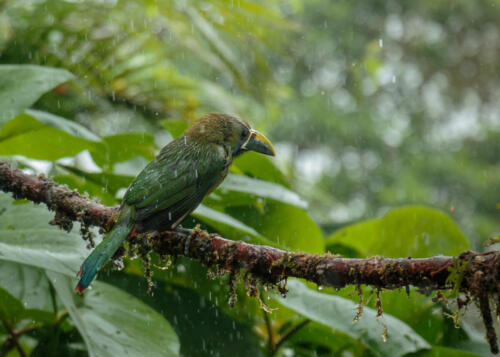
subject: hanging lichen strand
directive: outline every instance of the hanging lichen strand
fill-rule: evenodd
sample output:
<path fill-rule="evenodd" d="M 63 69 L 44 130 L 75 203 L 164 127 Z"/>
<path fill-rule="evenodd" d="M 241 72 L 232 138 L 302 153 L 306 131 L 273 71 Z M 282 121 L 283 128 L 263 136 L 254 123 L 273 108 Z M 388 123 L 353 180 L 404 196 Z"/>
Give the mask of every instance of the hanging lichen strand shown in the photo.
<path fill-rule="evenodd" d="M 461 293 L 464 297 L 456 297 L 459 310 L 464 308 L 472 301 L 478 304 L 487 333 L 486 337 L 493 353 L 498 353 L 497 339 L 493 324 L 492 303 L 496 305 L 494 314 L 500 317 L 500 252 L 496 251 L 481 253 L 466 251 L 456 257 L 437 256 L 423 259 L 374 257 L 365 259 L 349 258 L 327 254 L 315 254 L 289 252 L 267 246 L 256 245 L 226 239 L 196 228 L 192 230 L 154 232 L 139 236 L 133 231 L 128 237 L 131 248 L 140 246 L 139 253 L 144 262 L 149 280 L 148 284 L 151 288 L 149 254 L 152 250 L 167 260 L 183 255 L 199 261 L 210 268 L 214 276 L 225 274 L 229 275 L 230 304 L 236 303 L 235 285 L 241 276 L 250 296 L 259 298 L 258 287 L 275 288 L 282 294 L 286 294 L 286 278 L 291 277 L 301 278 L 323 286 L 339 288 L 354 284 L 360 296 L 361 285 L 372 286 L 377 294 L 382 289 L 404 288 L 409 292 L 409 286 L 414 286 L 427 295 L 437 290 L 435 302 L 444 298 L 439 290 L 449 290 L 453 293 Z M 66 230 L 71 230 L 73 220 L 83 224 L 82 237 L 89 241 L 88 226 L 93 225 L 108 231 L 112 223 L 118 207 L 107 207 L 43 177 L 27 175 L 5 163 L 0 163 L 0 190 L 11 192 L 16 199 L 27 199 L 36 203 L 45 203 L 49 209 L 56 212 L 55 218 L 50 223 Z M 381 300 L 377 298 L 377 310 L 380 315 L 382 311 Z M 114 260 L 119 260 L 126 250 L 121 250 Z M 362 299 L 357 317 L 362 314 Z"/>

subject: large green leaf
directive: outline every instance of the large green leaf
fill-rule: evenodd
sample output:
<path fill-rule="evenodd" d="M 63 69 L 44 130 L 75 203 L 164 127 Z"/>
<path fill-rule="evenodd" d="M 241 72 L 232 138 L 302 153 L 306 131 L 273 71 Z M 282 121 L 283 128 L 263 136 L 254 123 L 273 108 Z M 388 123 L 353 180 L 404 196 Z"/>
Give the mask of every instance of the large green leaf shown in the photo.
<path fill-rule="evenodd" d="M 355 356 L 363 356 L 367 349 L 364 345 L 357 340 L 341 332 L 314 321 L 311 321 L 290 338 L 288 344 L 296 351 L 301 345 L 305 345 L 308 350 L 313 350 L 315 353 L 314 348 L 323 352 L 326 347 L 331 351 L 331 355 L 336 356 L 350 355 Z M 274 316 L 275 312 L 270 316 Z"/>
<path fill-rule="evenodd" d="M 322 234 L 319 228 L 309 215 L 302 209 L 294 206 L 278 202 L 268 201 L 259 208 L 248 206 L 241 206 L 227 207 L 226 212 L 235 218 L 243 222 L 248 226 L 252 227 L 263 236 L 273 243 L 272 245 L 285 249 L 289 249 L 295 251 L 304 251 L 314 253 L 322 253 L 324 250 L 324 243 Z"/>
<path fill-rule="evenodd" d="M 100 137 L 96 135 L 89 130 L 83 126 L 75 122 L 52 114 L 38 110 L 34 110 L 26 110 L 25 113 L 33 117 L 51 127 L 55 128 L 60 129 L 75 137 L 97 142 L 101 141 Z"/>
<path fill-rule="evenodd" d="M 103 186 L 92 181 L 82 176 L 79 176 L 75 174 L 70 173 L 65 175 L 58 175 L 52 178 L 54 181 L 60 184 L 67 185 L 70 189 L 75 189 L 80 192 L 84 192 L 88 194 L 91 198 L 98 198 L 103 204 L 108 205 L 114 205 L 118 202 L 115 197 L 112 193 L 112 191 L 103 190 Z"/>
<path fill-rule="evenodd" d="M 421 351 L 408 355 L 408 357 L 466 357 L 478 357 L 483 354 L 478 354 L 467 351 L 447 347 L 439 346 L 433 346 L 431 350 Z"/>
<path fill-rule="evenodd" d="M 405 322 L 431 344 L 437 343 L 442 336 L 444 328 L 443 323 L 443 318 L 440 307 L 435 305 L 430 297 L 417 293 L 417 289 L 410 289 L 410 298 L 405 291 L 391 290 L 381 291 L 380 296 L 383 304 L 384 312 L 396 317 Z M 371 299 L 367 296 L 372 293 L 367 291 L 365 294 L 365 301 L 372 300 L 367 305 L 376 308 L 376 303 L 375 299 Z M 342 296 L 347 297 L 346 291 Z M 359 300 L 357 294 L 355 300 Z M 351 293 L 355 294 L 353 290 Z"/>
<path fill-rule="evenodd" d="M 0 320 L 8 325 L 8 326 L 13 327 L 23 320 L 28 320 L 28 323 L 43 322 L 53 322 L 54 320 L 52 314 L 48 312 L 34 309 L 26 309 L 21 301 L 15 297 L 7 290 L 0 286 Z"/>
<path fill-rule="evenodd" d="M 154 138 L 152 135 L 145 133 L 124 133 L 105 137 L 102 139 L 105 145 L 105 150 L 93 152 L 92 155 L 97 164 L 101 166 L 111 166 L 116 163 L 126 161 L 138 156 L 141 156 L 151 161 L 154 157 L 156 146 L 155 148 Z"/>
<path fill-rule="evenodd" d="M 179 356 L 179 342 L 177 336 L 170 325 L 162 316 L 139 300 L 125 292 L 108 284 L 97 281 L 93 283 L 94 290 L 88 291 L 83 299 L 75 294 L 73 289 L 74 283 L 73 278 L 54 272 L 46 272 L 57 292 L 58 296 L 62 301 L 83 338 L 86 344 L 90 356 L 141 356 L 145 355 L 152 356 Z"/>
<path fill-rule="evenodd" d="M 281 185 L 252 178 L 246 176 L 230 174 L 221 185 L 219 189 L 207 199 L 207 203 L 224 211 L 232 217 L 255 230 L 261 237 L 265 237 L 267 243 L 251 235 L 252 242 L 268 244 L 287 249 L 320 253 L 324 251 L 324 244 L 322 234 L 319 228 L 304 209 L 307 204 L 295 193 Z"/>
<path fill-rule="evenodd" d="M 315 321 L 319 322 L 360 341 L 379 356 L 401 356 L 407 353 L 430 348 L 429 344 L 406 324 L 390 315 L 384 314 L 383 321 L 388 327 L 388 339 L 385 343 L 382 338 L 383 332 L 383 327 L 376 317 L 377 312 L 365 306 L 363 315 L 357 323 L 353 323 L 357 305 L 352 301 L 338 296 L 321 293 L 311 290 L 304 284 L 296 280 L 291 280 L 288 284 L 289 291 L 286 298 L 276 297 L 280 303 Z"/>
<path fill-rule="evenodd" d="M 198 263 L 179 257 L 178 265 L 186 266 L 186 280 L 195 281 L 201 284 L 196 291 L 171 282 L 166 282 L 161 277 L 155 286 L 153 294 L 147 294 L 147 281 L 142 277 L 126 274 L 113 273 L 104 280 L 134 295 L 158 311 L 167 319 L 178 334 L 181 345 L 181 354 L 185 356 L 206 356 L 212 354 L 222 356 L 263 356 L 258 344 L 258 339 L 253 332 L 247 316 L 243 323 L 227 315 L 223 309 L 227 304 L 228 295 L 225 288 L 222 293 L 220 283 L 207 278 L 205 269 L 201 276 L 184 264 Z M 229 311 L 240 309 L 246 313 L 248 312 L 248 305 L 238 301 L 237 305 Z M 155 280 L 161 275 L 176 269 L 155 272 Z"/>
<path fill-rule="evenodd" d="M 325 240 L 327 245 L 338 243 L 353 247 L 366 256 L 377 255 L 392 257 L 410 256 L 415 257 L 426 257 L 438 254 L 456 255 L 470 247 L 470 243 L 455 222 L 446 214 L 435 209 L 421 206 L 407 206 L 389 211 L 384 217 L 359 223 L 342 228 Z"/>
<path fill-rule="evenodd" d="M 76 189 L 80 192 L 86 192 L 92 197 L 96 197 L 100 198 L 102 203 L 108 205 L 115 205 L 117 202 L 116 196 L 118 189 L 127 188 L 132 181 L 134 177 L 103 172 L 104 173 L 89 173 L 70 166 L 57 165 L 58 173 L 53 179 L 59 183 L 65 184 L 72 189 Z"/>
<path fill-rule="evenodd" d="M 15 297 L 22 302 L 24 307 L 30 309 L 35 309 L 49 311 L 53 311 L 53 302 L 50 293 L 49 283 L 44 270 L 26 265 L 8 261 L 0 261 L 0 285 L 7 290 Z"/>
<path fill-rule="evenodd" d="M 0 194 L 0 260 L 18 262 L 34 267 L 43 268 L 56 288 L 58 294 L 86 342 L 91 355 L 100 356 L 125 355 L 127 350 L 130 355 L 140 355 L 138 351 L 148 350 L 153 355 L 162 355 L 161 351 L 176 356 L 178 349 L 177 337 L 165 320 L 155 312 L 139 301 L 120 290 L 98 282 L 93 283 L 94 290 L 87 293 L 83 301 L 74 293 L 75 275 L 84 256 L 88 254 L 83 241 L 77 233 L 67 233 L 49 225 L 51 215 L 44 207 L 35 207 L 32 203 L 12 205 L 12 199 L 6 194 Z M 40 276 L 40 288 L 47 288 L 44 277 Z M 8 278 L 0 274 L 0 281 L 8 281 Z M 40 291 L 40 296 L 46 300 L 46 292 Z M 34 291 L 31 291 L 26 297 L 32 297 Z M 12 274 L 16 272 L 10 269 Z M 74 299 L 78 299 L 76 305 Z"/>
<path fill-rule="evenodd" d="M 183 287 L 199 295 L 201 299 L 206 299 L 209 304 L 213 304 L 217 308 L 216 317 L 219 311 L 230 317 L 236 321 L 248 326 L 252 325 L 252 322 L 261 317 L 262 310 L 257 299 L 250 297 L 245 289 L 244 284 L 236 283 L 237 303 L 231 308 L 228 302 L 231 296 L 227 282 L 228 275 L 213 279 L 209 279 L 212 275 L 207 267 L 201 264 L 199 261 L 179 256 L 176 260 L 175 265 L 169 269 L 158 269 L 154 271 L 155 288 L 153 291 L 154 300 L 160 305 L 153 306 L 164 315 L 165 307 L 162 303 L 163 287 L 160 285 L 164 282 L 177 287 Z M 127 282 L 127 286 L 120 284 L 119 286 L 135 295 L 140 294 L 141 300 L 146 301 L 143 297 L 147 288 L 145 284 L 145 280 L 142 276 L 142 264 L 137 260 L 129 262 L 124 270 L 130 274 L 122 278 L 118 273 L 112 274 L 116 276 L 112 279 L 112 284 L 116 284 L 117 279 L 123 282 Z M 101 274 L 99 278 L 107 282 L 111 281 L 107 279 L 108 274 Z M 132 274 L 143 283 L 136 282 L 130 278 Z M 166 315 L 166 317 L 175 327 L 176 323 L 171 320 L 172 316 Z M 285 316 L 288 318 L 296 313 L 288 309 L 287 310 L 291 312 Z M 139 287 L 139 292 L 132 292 L 135 285 Z M 286 309 L 281 309 L 279 312 L 281 317 L 281 312 Z M 157 263 L 153 259 L 153 264 Z M 271 299 L 267 302 L 273 302 Z M 170 289 L 166 290 L 170 293 Z"/>
<path fill-rule="evenodd" d="M 0 126 L 10 119 L 16 116 L 32 105 L 42 94 L 62 83 L 72 79 L 73 75 L 69 72 L 63 69 L 59 69 L 30 65 L 0 65 Z"/>
<path fill-rule="evenodd" d="M 0 260 L 11 261 L 63 273 L 74 277 L 81 263 L 88 252 L 86 244 L 76 231 L 69 233 L 48 224 L 54 216 L 44 207 L 35 205 L 31 203 L 12 205 L 13 200 L 6 193 L 0 193 Z"/>
<path fill-rule="evenodd" d="M 247 176 L 230 174 L 223 182 L 220 187 L 220 189 L 223 193 L 225 190 L 247 194 L 273 200 L 303 208 L 307 208 L 307 203 L 294 192 L 281 185 L 253 178 Z"/>
<path fill-rule="evenodd" d="M 7 325 L 11 326 L 21 320 L 24 312 L 24 308 L 21 302 L 0 286 L 0 320 L 4 321 Z"/>
<path fill-rule="evenodd" d="M 263 244 L 273 243 L 268 240 L 251 227 L 247 226 L 242 222 L 222 212 L 215 210 L 204 205 L 201 205 L 191 214 L 196 218 L 206 223 L 216 229 L 219 233 L 227 238 L 235 240 L 238 239 L 243 239 L 246 237 L 250 237 Z"/>
<path fill-rule="evenodd" d="M 443 344 L 443 336 L 446 335 L 448 340 L 454 339 L 454 334 L 460 330 L 453 328 L 449 332 L 447 323 L 450 319 L 445 320 L 441 305 L 437 305 L 428 296 L 418 293 L 416 288 L 410 288 L 408 297 L 407 291 L 401 290 L 381 290 L 380 295 L 383 306 L 384 313 L 389 314 L 403 321 L 430 344 Z M 349 299 L 357 303 L 359 301 L 359 297 L 354 286 L 349 286 L 335 293 L 337 295 Z M 373 299 L 373 291 L 370 289 L 363 289 L 365 305 L 376 309 L 376 299 Z"/>
<path fill-rule="evenodd" d="M 22 155 L 31 158 L 36 159 L 53 161 L 63 157 L 73 156 L 84 150 L 94 151 L 97 148 L 101 148 L 98 143 L 80 137 L 76 137 L 63 130 L 55 128 L 44 123 L 27 114 L 21 114 L 6 123 L 0 130 L 0 155 L 6 156 L 17 155 Z"/>
<path fill-rule="evenodd" d="M 274 159 L 255 152 L 248 152 L 234 160 L 233 168 L 235 167 L 247 175 L 267 181 L 276 183 L 289 188 L 289 185 L 281 170 L 274 165 L 272 161 Z"/>

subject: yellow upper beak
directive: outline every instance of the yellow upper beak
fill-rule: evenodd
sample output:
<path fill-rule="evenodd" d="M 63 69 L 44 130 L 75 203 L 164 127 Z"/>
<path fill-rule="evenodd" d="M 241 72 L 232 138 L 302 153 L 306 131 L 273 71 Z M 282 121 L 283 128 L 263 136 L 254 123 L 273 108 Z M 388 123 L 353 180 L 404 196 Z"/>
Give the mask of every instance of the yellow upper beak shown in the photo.
<path fill-rule="evenodd" d="M 270 141 L 262 134 L 256 130 L 250 129 L 250 135 L 248 140 L 242 147 L 243 149 L 250 150 L 267 155 L 273 156 L 277 155 Z"/>

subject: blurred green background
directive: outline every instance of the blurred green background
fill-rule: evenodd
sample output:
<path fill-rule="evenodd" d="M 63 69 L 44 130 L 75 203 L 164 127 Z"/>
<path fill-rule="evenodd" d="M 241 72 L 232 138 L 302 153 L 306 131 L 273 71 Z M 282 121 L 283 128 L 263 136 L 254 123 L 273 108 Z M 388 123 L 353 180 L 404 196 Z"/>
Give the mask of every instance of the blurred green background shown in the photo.
<path fill-rule="evenodd" d="M 192 215 L 186 226 L 197 224 L 226 237 L 298 251 L 340 253 L 346 256 L 426 257 L 438 254 L 455 255 L 466 249 L 485 250 L 483 242 L 500 233 L 500 10 L 498 1 L 291 1 L 204 1 L 102 0 L 86 1 L 0 0 L 0 157 L 29 173 L 42 173 L 108 205 L 118 204 L 128 184 L 161 147 L 182 133 L 192 120 L 211 111 L 238 115 L 271 138 L 279 154 L 273 159 L 247 154 L 235 161 L 230 177 Z M 123 271 L 105 270 L 85 299 L 73 295 L 74 275 L 88 251 L 76 228 L 69 235 L 47 224 L 52 219 L 46 209 L 0 194 L 0 356 L 171 355 L 198 356 L 260 355 L 293 356 L 467 356 L 490 355 L 473 305 L 456 326 L 447 316 L 457 311 L 453 301 L 436 303 L 412 290 L 409 299 L 404 292 L 383 292 L 384 319 L 367 307 L 360 322 L 352 324 L 359 298 L 352 288 L 337 292 L 290 280 L 290 295 L 286 300 L 262 289 L 263 303 L 280 309 L 267 314 L 239 283 L 237 306 L 229 309 L 227 277 L 210 280 L 205 269 L 196 262 L 179 258 L 169 270 L 154 269 L 154 295 L 148 296 L 140 260 L 127 260 Z M 366 305 L 374 307 L 373 292 L 368 287 L 364 291 Z M 389 339 L 383 342 L 384 325 L 388 327 Z M 152 255 L 154 266 L 165 264 Z"/>

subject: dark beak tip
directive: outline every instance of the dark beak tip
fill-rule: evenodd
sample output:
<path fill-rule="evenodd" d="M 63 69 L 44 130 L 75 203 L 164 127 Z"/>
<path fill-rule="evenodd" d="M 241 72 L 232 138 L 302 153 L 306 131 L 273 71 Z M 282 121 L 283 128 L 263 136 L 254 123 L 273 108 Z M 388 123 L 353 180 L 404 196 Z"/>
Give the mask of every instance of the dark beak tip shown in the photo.
<path fill-rule="evenodd" d="M 276 153 L 270 141 L 264 136 L 258 132 L 254 131 L 252 134 L 251 140 L 248 143 L 246 148 L 253 151 L 266 155 L 272 156 L 276 156 Z"/>
<path fill-rule="evenodd" d="M 276 152 L 274 151 L 273 147 L 269 146 L 264 143 L 260 142 L 260 143 L 255 145 L 251 150 L 256 152 L 262 154 L 270 156 L 276 156 Z"/>

